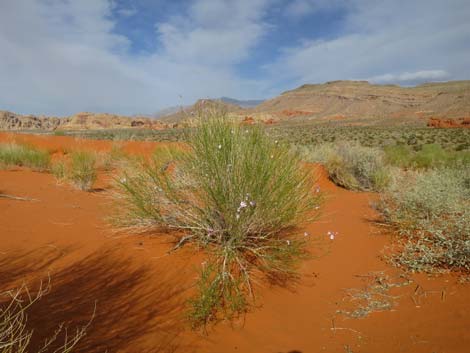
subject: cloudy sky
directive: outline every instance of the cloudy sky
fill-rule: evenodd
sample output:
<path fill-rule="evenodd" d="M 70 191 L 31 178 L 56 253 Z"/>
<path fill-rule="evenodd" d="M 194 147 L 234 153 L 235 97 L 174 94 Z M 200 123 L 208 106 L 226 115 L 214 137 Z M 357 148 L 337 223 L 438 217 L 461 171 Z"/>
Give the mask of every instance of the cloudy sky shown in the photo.
<path fill-rule="evenodd" d="M 372 82 L 412 85 L 428 81 L 470 79 L 470 0 L 170 0 L 0 0 L 0 109 L 23 113 L 67 115 L 82 111 L 107 112 L 126 114 L 152 113 L 166 107 L 191 103 L 199 98 L 227 96 L 240 99 L 254 99 L 271 97 L 305 83 L 318 83 L 341 79 L 364 79 Z"/>

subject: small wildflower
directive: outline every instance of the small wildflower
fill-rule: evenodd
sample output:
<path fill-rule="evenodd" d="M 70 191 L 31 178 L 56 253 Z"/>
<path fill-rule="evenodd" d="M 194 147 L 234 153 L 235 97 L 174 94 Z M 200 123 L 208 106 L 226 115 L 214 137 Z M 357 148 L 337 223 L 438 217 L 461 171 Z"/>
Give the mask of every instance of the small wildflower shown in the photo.
<path fill-rule="evenodd" d="M 275 140 L 275 144 L 278 144 L 278 140 Z"/>
<path fill-rule="evenodd" d="M 270 158 L 273 159 L 274 157 L 274 155 L 271 155 Z"/>
<path fill-rule="evenodd" d="M 219 151 L 222 147 L 222 145 L 220 143 L 218 146 Z"/>
<path fill-rule="evenodd" d="M 240 209 L 247 207 L 247 203 L 245 201 L 241 201 L 240 204 Z"/>
<path fill-rule="evenodd" d="M 291 241 L 290 240 L 286 240 L 287 245 L 290 245 L 291 243 Z"/>
<path fill-rule="evenodd" d="M 256 202 L 255 201 L 251 201 L 249 202 L 250 206 L 254 207 L 255 205 L 256 207 Z"/>
<path fill-rule="evenodd" d="M 304 237 L 310 236 L 309 235 L 309 233 L 308 232 L 304 232 Z"/>
<path fill-rule="evenodd" d="M 124 177 L 120 179 L 120 182 L 124 184 L 125 183 L 127 182 L 127 179 Z"/>
<path fill-rule="evenodd" d="M 240 219 L 240 215 L 238 212 L 236 215 L 236 220 L 239 220 Z"/>

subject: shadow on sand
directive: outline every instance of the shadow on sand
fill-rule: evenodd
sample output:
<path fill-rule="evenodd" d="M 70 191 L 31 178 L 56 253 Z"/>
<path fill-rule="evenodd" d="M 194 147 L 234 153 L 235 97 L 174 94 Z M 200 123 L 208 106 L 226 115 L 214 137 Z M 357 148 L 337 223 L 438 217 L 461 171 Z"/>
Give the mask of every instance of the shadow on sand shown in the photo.
<path fill-rule="evenodd" d="M 182 283 L 178 283 L 178 269 L 166 269 L 162 270 L 136 263 L 135 259 L 128 258 L 111 250 L 103 249 L 51 274 L 51 287 L 49 293 L 31 307 L 28 311 L 28 326 L 35 329 L 31 344 L 34 352 L 63 323 L 68 329 L 69 335 L 74 333 L 75 329 L 86 325 L 93 318 L 86 335 L 79 343 L 74 352 L 159 352 L 192 351 L 191 347 L 181 347 L 178 343 L 178 336 L 185 329 L 183 320 L 185 299 Z M 57 252 L 41 250 L 38 257 L 38 252 L 18 253 L 0 257 L 0 291 L 11 288 L 12 283 L 17 285 L 19 280 L 34 273 L 43 278 L 45 270 L 59 258 Z M 63 334 L 56 342 L 63 342 Z M 35 285 L 29 285 L 32 290 Z M 54 352 L 54 346 L 49 350 Z"/>

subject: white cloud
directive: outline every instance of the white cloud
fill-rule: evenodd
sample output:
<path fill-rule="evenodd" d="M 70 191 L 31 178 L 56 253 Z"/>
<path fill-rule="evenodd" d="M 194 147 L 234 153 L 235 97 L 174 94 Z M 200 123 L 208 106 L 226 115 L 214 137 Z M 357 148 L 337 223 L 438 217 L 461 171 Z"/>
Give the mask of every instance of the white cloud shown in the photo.
<path fill-rule="evenodd" d="M 385 74 L 368 78 L 367 80 L 371 82 L 378 83 L 410 83 L 428 81 L 439 81 L 443 80 L 448 79 L 450 75 L 444 70 L 422 70 L 424 71 L 410 72 L 406 72 L 398 74 Z"/>
<path fill-rule="evenodd" d="M 157 25 L 163 46 L 160 52 L 144 56 L 130 55 L 128 51 L 130 43 L 127 37 L 113 33 L 114 23 L 112 19 L 113 2 L 105 0 L 64 1 L 60 0 L 16 0 L 2 3 L 0 14 L 0 108 L 25 113 L 66 115 L 81 111 L 105 111 L 127 114 L 152 112 L 167 106 L 190 103 L 201 97 L 227 95 L 246 98 L 259 95 L 262 83 L 237 78 L 233 71 L 233 65 L 244 58 L 266 30 L 261 17 L 267 2 L 263 0 L 241 1 L 234 5 L 219 7 L 218 11 L 213 9 L 211 26 L 204 25 L 210 14 L 200 9 L 210 6 L 211 0 L 195 0 L 186 17 L 178 19 L 187 26 L 178 26 L 177 19 Z M 183 94 L 183 102 L 178 98 Z"/>
<path fill-rule="evenodd" d="M 298 18 L 307 16 L 317 11 L 324 10 L 331 10 L 343 6 L 348 6 L 348 0 L 289 0 L 286 6 L 285 11 L 286 15 L 294 18 Z"/>
<path fill-rule="evenodd" d="M 456 0 L 444 2 L 436 0 L 399 0 L 395 1 L 351 0 L 349 4 L 349 11 L 344 19 L 342 32 L 331 40 L 305 40 L 299 45 L 283 49 L 280 57 L 273 63 L 267 66 L 270 75 L 276 74 L 285 82 L 295 85 L 307 82 L 321 82 L 340 79 L 371 78 L 384 82 L 405 82 L 411 84 L 427 80 L 456 79 L 470 79 L 470 47 L 468 39 L 470 35 L 470 3 L 466 0 Z"/>

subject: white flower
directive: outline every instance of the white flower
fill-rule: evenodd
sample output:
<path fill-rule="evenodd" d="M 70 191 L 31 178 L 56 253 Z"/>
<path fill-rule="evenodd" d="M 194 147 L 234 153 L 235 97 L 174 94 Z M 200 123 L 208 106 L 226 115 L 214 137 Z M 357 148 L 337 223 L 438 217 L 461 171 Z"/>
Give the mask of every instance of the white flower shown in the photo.
<path fill-rule="evenodd" d="M 220 143 L 218 146 L 219 151 L 222 147 L 222 145 Z"/>
<path fill-rule="evenodd" d="M 241 201 L 240 204 L 240 209 L 247 207 L 247 203 L 245 201 Z"/>
<path fill-rule="evenodd" d="M 309 233 L 308 232 L 304 232 L 304 237 L 310 236 L 309 235 Z"/>
<path fill-rule="evenodd" d="M 126 183 L 127 181 L 128 180 L 124 177 L 120 179 L 121 184 L 122 183 Z"/>
<path fill-rule="evenodd" d="M 270 158 L 273 159 L 274 157 L 274 155 L 271 155 Z"/>
<path fill-rule="evenodd" d="M 251 201 L 249 202 L 250 206 L 254 207 L 256 204 L 256 202 L 255 201 Z"/>
<path fill-rule="evenodd" d="M 275 140 L 275 144 L 278 144 L 278 140 Z"/>
<path fill-rule="evenodd" d="M 329 238 L 332 240 L 334 240 L 335 236 L 334 234 L 330 234 Z"/>
<path fill-rule="evenodd" d="M 240 215 L 238 212 L 236 215 L 236 219 L 239 220 L 240 219 Z"/>
<path fill-rule="evenodd" d="M 291 244 L 290 240 L 286 240 L 287 245 L 290 245 Z"/>

